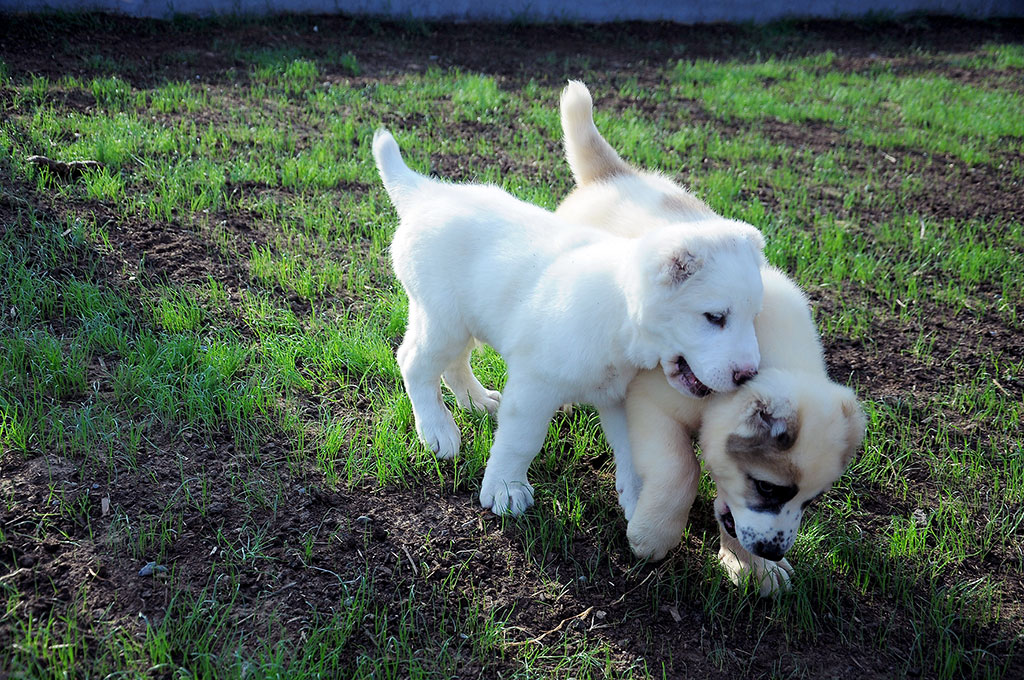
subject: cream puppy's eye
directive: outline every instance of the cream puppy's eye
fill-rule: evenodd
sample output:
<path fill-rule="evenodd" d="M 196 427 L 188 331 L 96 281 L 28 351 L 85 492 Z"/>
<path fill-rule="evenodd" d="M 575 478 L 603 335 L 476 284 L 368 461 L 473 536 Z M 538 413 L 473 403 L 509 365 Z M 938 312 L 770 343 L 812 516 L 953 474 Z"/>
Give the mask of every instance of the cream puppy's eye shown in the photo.
<path fill-rule="evenodd" d="M 797 495 L 798 491 L 796 486 L 788 486 L 777 485 L 767 481 L 754 479 L 753 483 L 756 491 L 766 502 L 784 504 Z"/>
<path fill-rule="evenodd" d="M 725 326 L 726 320 L 726 314 L 705 313 L 704 315 L 708 322 L 712 324 L 721 328 Z"/>

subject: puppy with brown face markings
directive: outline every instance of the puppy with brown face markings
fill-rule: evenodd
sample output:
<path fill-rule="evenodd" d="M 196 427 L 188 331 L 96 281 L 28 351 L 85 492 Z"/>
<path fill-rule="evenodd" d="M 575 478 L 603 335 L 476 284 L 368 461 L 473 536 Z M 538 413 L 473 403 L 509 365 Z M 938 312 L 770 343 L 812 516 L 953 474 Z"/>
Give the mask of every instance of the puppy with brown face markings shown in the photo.
<path fill-rule="evenodd" d="M 715 509 L 721 536 L 720 560 L 734 583 L 753 577 L 764 596 L 787 587 L 793 570 L 783 555 L 793 545 L 805 508 L 839 478 L 861 445 L 866 421 L 853 391 L 828 379 L 821 346 L 804 293 L 778 269 L 762 268 L 763 307 L 754 324 L 761 355 L 760 371 L 731 393 L 706 396 L 698 388 L 685 393 L 669 385 L 674 376 L 658 371 L 642 371 L 627 389 L 626 405 L 629 447 L 615 447 L 617 488 L 628 524 L 627 533 L 633 552 L 641 558 L 657 560 L 678 544 L 697 493 L 700 470 L 691 439 L 699 432 L 703 460 L 717 486 Z M 663 224 L 716 216 L 707 205 L 662 175 L 638 170 L 624 162 L 594 127 L 591 96 L 582 83 L 571 81 L 562 94 L 561 111 L 566 153 L 578 185 L 557 210 L 559 216 L 635 238 Z M 708 323 L 729 324 L 728 310 Z M 681 381 L 686 382 L 686 367 L 678 367 Z"/>

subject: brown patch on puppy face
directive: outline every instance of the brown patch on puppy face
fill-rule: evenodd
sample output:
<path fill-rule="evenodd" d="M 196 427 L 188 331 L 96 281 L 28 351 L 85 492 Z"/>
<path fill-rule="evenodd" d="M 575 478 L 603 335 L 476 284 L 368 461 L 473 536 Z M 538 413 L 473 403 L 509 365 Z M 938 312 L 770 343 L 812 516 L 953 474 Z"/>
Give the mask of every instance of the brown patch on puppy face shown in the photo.
<path fill-rule="evenodd" d="M 726 441 L 725 451 L 744 469 L 760 469 L 770 473 L 780 482 L 785 481 L 794 486 L 800 482 L 801 471 L 788 454 L 796 442 L 800 429 L 799 414 L 787 404 L 770 405 L 763 402 L 757 402 L 748 420 L 750 435 L 730 434 Z"/>
<path fill-rule="evenodd" d="M 795 486 L 799 484 L 801 477 L 801 470 L 793 462 L 787 453 L 794 441 L 781 436 L 772 438 L 768 432 L 750 437 L 734 434 L 730 434 L 726 442 L 726 453 L 730 456 L 744 469 L 764 470 L 779 482 Z"/>

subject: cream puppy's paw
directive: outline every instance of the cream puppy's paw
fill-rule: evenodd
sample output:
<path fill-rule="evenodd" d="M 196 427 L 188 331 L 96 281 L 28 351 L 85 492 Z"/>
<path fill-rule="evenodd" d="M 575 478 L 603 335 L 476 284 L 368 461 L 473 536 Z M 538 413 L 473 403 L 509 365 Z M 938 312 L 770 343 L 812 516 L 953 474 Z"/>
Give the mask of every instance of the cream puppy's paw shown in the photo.
<path fill-rule="evenodd" d="M 681 532 L 671 531 L 659 531 L 653 527 L 639 528 L 636 524 L 631 522 L 627 529 L 627 536 L 632 551 L 638 558 L 653 561 L 658 561 L 664 558 L 670 550 L 680 543 Z"/>
<path fill-rule="evenodd" d="M 489 509 L 497 515 L 520 515 L 534 504 L 534 488 L 525 480 L 513 480 L 489 479 L 485 473 L 480 493 L 481 506 Z"/>
<path fill-rule="evenodd" d="M 446 418 L 425 422 L 417 420 L 417 432 L 422 443 L 429 449 L 435 453 L 439 459 L 451 459 L 458 455 L 461 444 L 461 433 L 450 415 Z"/>
<path fill-rule="evenodd" d="M 723 546 L 719 552 L 719 558 L 730 579 L 734 584 L 739 585 L 751 578 L 758 585 L 761 597 L 768 597 L 791 589 L 790 580 L 794 572 L 793 568 L 785 558 L 776 563 L 753 555 L 737 545 L 737 549 Z"/>
<path fill-rule="evenodd" d="M 670 511 L 665 513 L 666 508 L 659 506 L 653 511 L 649 495 L 627 526 L 627 535 L 632 551 L 638 558 L 655 561 L 663 559 L 667 553 L 680 544 L 683 531 L 688 520 L 688 508 L 681 512 Z"/>

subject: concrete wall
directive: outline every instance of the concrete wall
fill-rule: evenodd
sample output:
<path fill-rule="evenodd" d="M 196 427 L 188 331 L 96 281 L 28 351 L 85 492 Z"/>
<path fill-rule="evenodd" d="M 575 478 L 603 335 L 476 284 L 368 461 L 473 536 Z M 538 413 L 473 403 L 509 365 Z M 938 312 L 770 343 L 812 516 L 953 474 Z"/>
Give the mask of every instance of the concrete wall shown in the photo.
<path fill-rule="evenodd" d="M 207 15 L 213 14 L 326 13 L 364 14 L 406 18 L 461 20 L 510 20 L 599 22 L 621 20 L 669 20 L 685 23 L 700 23 L 730 21 L 768 21 L 785 17 L 839 18 L 861 16 L 871 12 L 894 14 L 921 12 L 962 15 L 976 18 L 1024 16 L 1024 0 L 811 0 L 804 2 L 796 0 L 450 0 L 0 0 L 0 12 L 23 12 L 56 9 L 68 11 L 99 10 L 146 17 L 168 17 L 174 14 Z"/>

